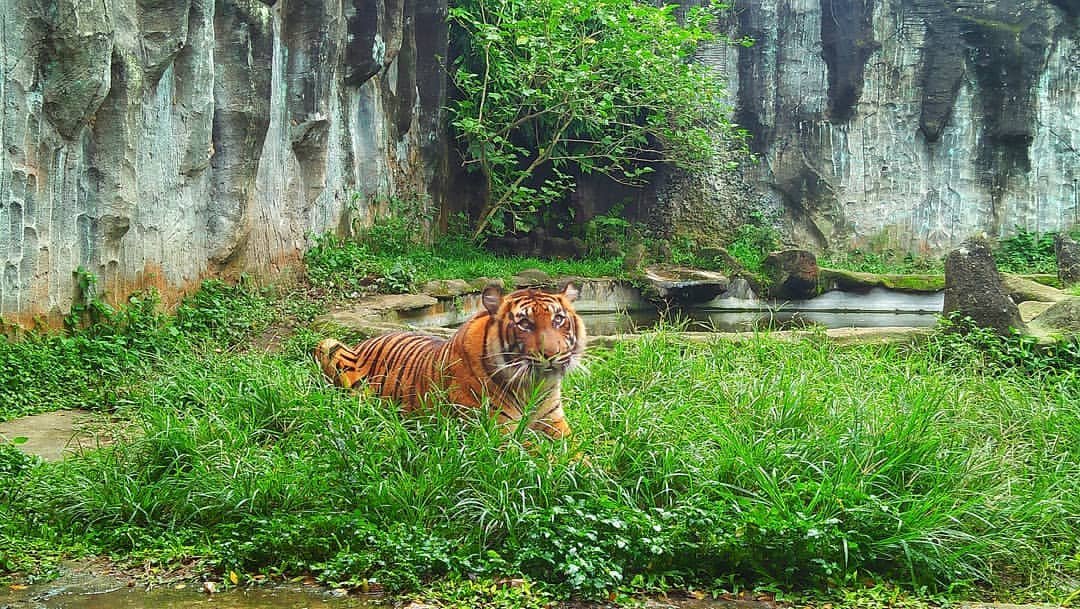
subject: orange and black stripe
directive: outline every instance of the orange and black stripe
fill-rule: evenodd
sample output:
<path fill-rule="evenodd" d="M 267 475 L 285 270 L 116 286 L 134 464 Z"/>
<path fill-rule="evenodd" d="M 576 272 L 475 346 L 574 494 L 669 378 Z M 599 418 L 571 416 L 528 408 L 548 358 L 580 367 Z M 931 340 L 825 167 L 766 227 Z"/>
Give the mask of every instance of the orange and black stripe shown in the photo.
<path fill-rule="evenodd" d="M 549 294 L 535 290 L 520 290 L 505 297 L 494 287 L 484 291 L 483 299 L 485 308 L 468 320 L 449 340 L 414 332 L 396 333 L 369 339 L 351 349 L 334 339 L 323 340 L 316 349 L 315 356 L 327 378 L 337 385 L 354 390 L 363 383 L 377 395 L 398 401 L 406 412 L 421 408 L 423 400 L 434 390 L 444 392 L 447 399 L 459 406 L 475 409 L 489 403 L 500 425 L 521 421 L 529 410 L 528 425 L 553 437 L 563 437 L 571 433 L 562 409 L 560 387 L 563 374 L 576 364 L 584 348 L 585 327 L 570 305 L 577 293 L 571 285 L 561 293 Z"/>

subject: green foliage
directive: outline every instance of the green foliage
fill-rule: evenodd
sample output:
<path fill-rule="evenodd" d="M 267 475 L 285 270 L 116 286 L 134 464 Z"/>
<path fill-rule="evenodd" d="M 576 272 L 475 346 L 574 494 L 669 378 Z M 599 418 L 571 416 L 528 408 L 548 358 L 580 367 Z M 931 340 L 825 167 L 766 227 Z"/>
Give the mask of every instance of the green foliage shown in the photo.
<path fill-rule="evenodd" d="M 585 225 L 585 241 L 588 251 L 594 255 L 603 255 L 609 243 L 624 251 L 630 244 L 642 242 L 641 230 L 623 216 L 623 205 L 620 204 L 612 207 L 607 214 L 598 214 L 592 217 Z"/>
<path fill-rule="evenodd" d="M 992 372 L 1018 370 L 1037 376 L 1080 370 L 1080 337 L 1073 336 L 1048 344 L 1041 344 L 1037 338 L 1018 331 L 1009 336 L 1002 336 L 992 329 L 980 327 L 971 319 L 955 312 L 941 320 L 938 331 L 931 344 L 932 351 L 943 363 L 956 362 L 983 367 Z"/>
<path fill-rule="evenodd" d="M 454 236 L 441 239 L 430 246 L 418 246 L 401 255 L 378 254 L 367 245 L 327 234 L 315 238 L 315 245 L 305 253 L 306 274 L 313 285 L 340 297 L 372 290 L 389 293 L 406 292 L 430 280 L 443 279 L 511 278 L 514 274 L 529 268 L 538 268 L 555 276 L 610 277 L 621 276 L 623 272 L 618 258 L 594 258 L 583 260 L 551 260 L 496 256 L 481 249 L 470 240 Z"/>
<path fill-rule="evenodd" d="M 687 586 L 732 588 L 757 585 L 824 589 L 860 576 L 942 588 L 967 583 L 1002 583 L 995 574 L 1039 572 L 1045 578 L 1079 575 L 1070 561 L 1080 547 L 1076 514 L 1080 514 L 1080 378 L 1075 365 L 1046 367 L 1038 376 L 1002 365 L 991 374 L 979 358 L 942 359 L 943 348 L 839 347 L 816 341 L 785 343 L 762 336 L 738 343 L 687 344 L 662 331 L 593 355 L 589 375 L 571 375 L 564 388 L 576 444 L 532 439 L 527 448 L 508 438 L 486 416 L 463 421 L 442 414 L 402 417 L 390 404 L 326 387 L 308 359 L 297 354 L 191 353 L 165 361 L 156 380 L 126 398 L 137 432 L 116 445 L 24 472 L 24 489 L 10 509 L 38 520 L 4 523 L 0 535 L 20 535 L 26 544 L 55 543 L 40 531 L 58 531 L 98 552 L 170 559 L 198 554 L 219 572 L 314 573 L 332 585 L 415 589 L 443 576 L 460 583 L 474 576 L 486 584 L 444 584 L 439 594 L 460 604 L 479 598 L 535 603 L 550 593 L 605 597 L 612 592 Z M 542 596 L 497 586 L 493 582 L 522 575 L 546 585 Z"/>
<path fill-rule="evenodd" d="M 855 249 L 850 251 L 840 252 L 830 252 L 819 259 L 819 266 L 828 268 L 875 274 L 942 274 L 944 270 L 943 259 L 936 259 L 919 256 L 906 252 L 900 252 L 893 250 L 886 250 L 878 252 Z"/>
<path fill-rule="evenodd" d="M 366 225 L 356 221 L 352 222 L 356 242 L 364 244 L 376 256 L 400 256 L 407 255 L 416 248 L 426 246 L 428 242 L 434 210 L 426 201 L 416 196 L 375 198 L 368 206 L 371 222 Z"/>
<path fill-rule="evenodd" d="M 241 277 L 240 281 L 231 285 L 220 280 L 212 279 L 204 281 L 198 291 L 184 298 L 177 308 L 175 316 L 175 327 L 190 337 L 198 337 L 228 346 L 240 344 L 254 332 L 271 323 L 277 312 L 271 305 L 269 297 L 259 291 L 248 277 Z"/>
<path fill-rule="evenodd" d="M 127 385 L 149 369 L 152 360 L 172 350 L 180 334 L 168 325 L 166 317 L 160 312 L 158 295 L 152 291 L 133 293 L 124 306 L 113 307 L 100 299 L 95 290 L 93 277 L 81 269 L 75 275 L 81 291 L 72 312 L 66 317 L 66 332 L 55 334 L 35 333 L 20 339 L 0 338 L 0 420 L 52 409 L 75 408 L 105 409 L 115 406 L 127 390 Z"/>
<path fill-rule="evenodd" d="M 48 402 L 112 391 L 133 428 L 114 444 L 52 464 L 35 464 L 0 441 L 0 572 L 48 572 L 67 548 L 161 562 L 199 557 L 219 573 L 315 574 L 325 583 L 362 589 L 415 590 L 443 577 L 434 594 L 448 606 L 539 606 L 560 595 L 593 597 L 670 587 L 824 589 L 866 577 L 943 591 L 978 585 L 1004 586 L 1028 578 L 1048 588 L 1080 575 L 1080 346 L 1076 341 L 1043 347 L 1022 336 L 1002 338 L 954 324 L 923 347 L 837 347 L 824 341 L 780 342 L 763 335 L 738 343 L 687 344 L 664 330 L 592 355 L 589 375 L 570 375 L 565 384 L 566 407 L 577 438 L 571 443 L 504 436 L 488 416 L 458 419 L 441 412 L 404 417 L 391 404 L 327 387 L 307 355 L 318 336 L 302 330 L 277 356 L 227 348 L 249 339 L 278 310 L 305 317 L 310 307 L 278 303 L 249 285 L 209 282 L 179 308 L 175 320 L 161 315 L 146 295 L 118 308 L 99 307 L 85 327 L 15 343 L 0 341 L 0 355 L 26 394 Z M 458 239 L 424 250 L 425 269 L 450 266 L 440 252 L 463 264 L 473 244 Z M 78 363 L 69 377 L 34 376 L 25 367 L 64 363 L 70 355 L 114 368 L 101 376 Z M 883 588 L 850 601 L 870 607 L 894 594 Z"/>
<path fill-rule="evenodd" d="M 32 467 L 37 464 L 38 460 L 25 454 L 16 447 L 26 441 L 26 437 L 17 437 L 6 440 L 0 435 L 0 480 L 3 484 L 0 488 L 0 500 L 8 501 L 7 493 L 10 492 L 15 479 L 19 477 Z"/>
<path fill-rule="evenodd" d="M 1057 272 L 1057 266 L 1054 248 L 1054 239 L 1055 233 L 1051 232 L 1040 234 L 1028 231 L 1020 227 L 1016 227 L 1016 235 L 1000 241 L 997 248 L 994 252 L 995 261 L 999 271 L 1010 273 L 1048 273 L 1052 274 Z"/>
<path fill-rule="evenodd" d="M 432 219 L 432 209 L 426 202 L 416 197 L 391 197 L 374 199 L 365 208 L 370 223 L 353 222 L 354 238 L 339 238 L 329 233 L 314 237 L 314 244 L 304 255 L 309 280 L 315 286 L 340 296 L 371 291 L 386 293 L 402 293 L 414 289 L 421 278 L 421 270 L 413 258 L 431 250 L 428 236 Z M 354 200 L 354 209 L 359 213 L 359 207 Z"/>
<path fill-rule="evenodd" d="M 196 292 L 186 297 L 178 307 L 174 318 L 162 311 L 157 293 L 151 290 L 135 292 L 123 305 L 114 307 L 105 302 L 97 292 L 94 277 L 81 269 L 75 275 L 80 292 L 62 333 L 31 333 L 17 340 L 0 336 L 0 421 L 41 411 L 69 408 L 105 410 L 118 406 L 163 360 L 192 350 L 195 342 L 206 348 L 229 348 L 243 343 L 280 313 L 268 297 L 246 280 L 234 285 L 210 279 Z"/>
<path fill-rule="evenodd" d="M 742 264 L 744 268 L 754 273 L 761 273 L 764 261 L 768 254 L 778 248 L 780 244 L 780 236 L 773 224 L 773 218 L 761 213 L 753 213 L 749 222 L 740 226 L 733 240 L 725 246 L 729 254 Z"/>
<path fill-rule="evenodd" d="M 449 11 L 457 57 L 450 73 L 459 94 L 450 106 L 451 122 L 461 141 L 467 169 L 482 172 L 490 196 L 476 223 L 475 235 L 512 229 L 527 231 L 544 211 L 574 188 L 574 175 L 600 173 L 627 184 L 643 183 L 654 162 L 672 162 L 687 167 L 700 166 L 729 144 L 743 139 L 739 131 L 727 121 L 723 81 L 699 63 L 688 61 L 700 44 L 717 40 L 708 27 L 714 15 L 697 8 L 678 19 L 673 5 L 660 7 L 631 0 L 457 0 Z M 504 225 L 503 214 L 513 216 L 513 226 Z"/>
<path fill-rule="evenodd" d="M 449 609 L 473 609 L 479 607 L 487 609 L 548 609 L 556 605 L 556 598 L 542 585 L 535 585 L 528 580 L 519 580 L 503 578 L 485 578 L 471 579 L 449 579 L 438 583 L 424 593 L 423 598 L 426 602 L 435 601 L 440 606 Z"/>

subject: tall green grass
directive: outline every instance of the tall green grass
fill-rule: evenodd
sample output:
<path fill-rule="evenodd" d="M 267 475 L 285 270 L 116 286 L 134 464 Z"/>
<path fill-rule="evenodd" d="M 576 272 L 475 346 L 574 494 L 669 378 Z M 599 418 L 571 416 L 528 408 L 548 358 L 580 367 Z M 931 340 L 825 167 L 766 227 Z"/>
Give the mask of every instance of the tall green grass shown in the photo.
<path fill-rule="evenodd" d="M 593 355 L 589 373 L 570 376 L 564 391 L 576 437 L 573 443 L 507 438 L 483 417 L 464 422 L 441 413 L 401 418 L 392 405 L 326 388 L 298 342 L 280 356 L 229 353 L 171 359 L 155 382 L 127 400 L 120 413 L 136 423 L 129 437 L 116 445 L 22 473 L 3 533 L 33 538 L 43 529 L 101 552 L 170 558 L 198 556 L 223 570 L 317 573 L 328 582 L 409 589 L 441 576 L 524 574 L 570 592 L 595 596 L 617 588 L 760 585 L 823 589 L 871 575 L 916 586 L 990 585 L 1016 588 L 1031 578 L 1077 577 L 1080 522 L 1080 376 L 1068 370 L 1035 378 L 1005 371 L 986 375 L 973 359 L 944 362 L 933 349 L 843 348 L 813 341 L 789 344 L 762 337 L 743 343 L 686 344 L 662 331 Z"/>
<path fill-rule="evenodd" d="M 406 251 L 380 248 L 369 242 L 341 239 L 331 234 L 316 237 L 314 246 L 305 253 L 306 274 L 313 285 L 337 295 L 372 289 L 388 293 L 409 292 L 431 280 L 454 279 L 501 278 L 509 282 L 512 276 L 526 269 L 537 268 L 554 276 L 597 277 L 625 276 L 621 258 L 590 258 L 582 260 L 552 260 L 527 257 L 499 256 L 483 250 L 472 242 L 459 238 L 444 237 L 432 245 L 419 244 Z"/>

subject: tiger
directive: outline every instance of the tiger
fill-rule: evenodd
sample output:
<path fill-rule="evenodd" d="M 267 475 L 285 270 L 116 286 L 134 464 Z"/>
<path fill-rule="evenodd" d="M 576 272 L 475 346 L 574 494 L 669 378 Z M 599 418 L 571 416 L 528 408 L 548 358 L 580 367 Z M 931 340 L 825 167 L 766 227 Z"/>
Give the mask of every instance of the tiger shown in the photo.
<path fill-rule="evenodd" d="M 505 296 L 501 287 L 490 285 L 481 294 L 482 307 L 448 339 L 416 332 L 399 332 L 368 339 L 351 348 L 332 338 L 321 341 L 313 353 L 325 377 L 335 385 L 355 390 L 365 385 L 374 394 L 398 402 L 404 413 L 422 409 L 433 394 L 441 394 L 462 413 L 487 405 L 503 431 L 515 430 L 524 417 L 529 428 L 560 440 L 572 435 L 560 398 L 563 377 L 582 362 L 587 336 L 584 322 L 572 306 L 580 291 L 570 282 L 559 293 L 549 293 L 536 289 L 520 289 Z"/>

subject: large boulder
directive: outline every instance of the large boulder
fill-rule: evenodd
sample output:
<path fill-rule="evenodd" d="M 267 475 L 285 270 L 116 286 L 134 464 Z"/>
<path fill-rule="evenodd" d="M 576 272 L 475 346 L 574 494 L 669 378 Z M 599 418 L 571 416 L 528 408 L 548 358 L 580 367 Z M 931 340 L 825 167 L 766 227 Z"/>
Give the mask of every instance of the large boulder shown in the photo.
<path fill-rule="evenodd" d="M 946 315 L 955 312 L 972 319 L 977 326 L 995 329 L 1000 335 L 1009 335 L 1013 328 L 1025 329 L 1017 305 L 1008 297 L 995 264 L 990 246 L 984 239 L 970 239 L 948 255 L 945 262 L 946 284 L 943 311 Z"/>
<path fill-rule="evenodd" d="M 790 249 L 771 253 L 766 258 L 763 264 L 763 270 L 769 282 L 769 294 L 772 298 L 786 300 L 803 300 L 811 298 L 817 295 L 819 269 L 815 255 L 809 251 L 797 249 Z"/>
<path fill-rule="evenodd" d="M 1058 277 L 1063 288 L 1080 282 L 1080 243 L 1062 232 L 1055 237 L 1055 252 L 1058 268 Z"/>

